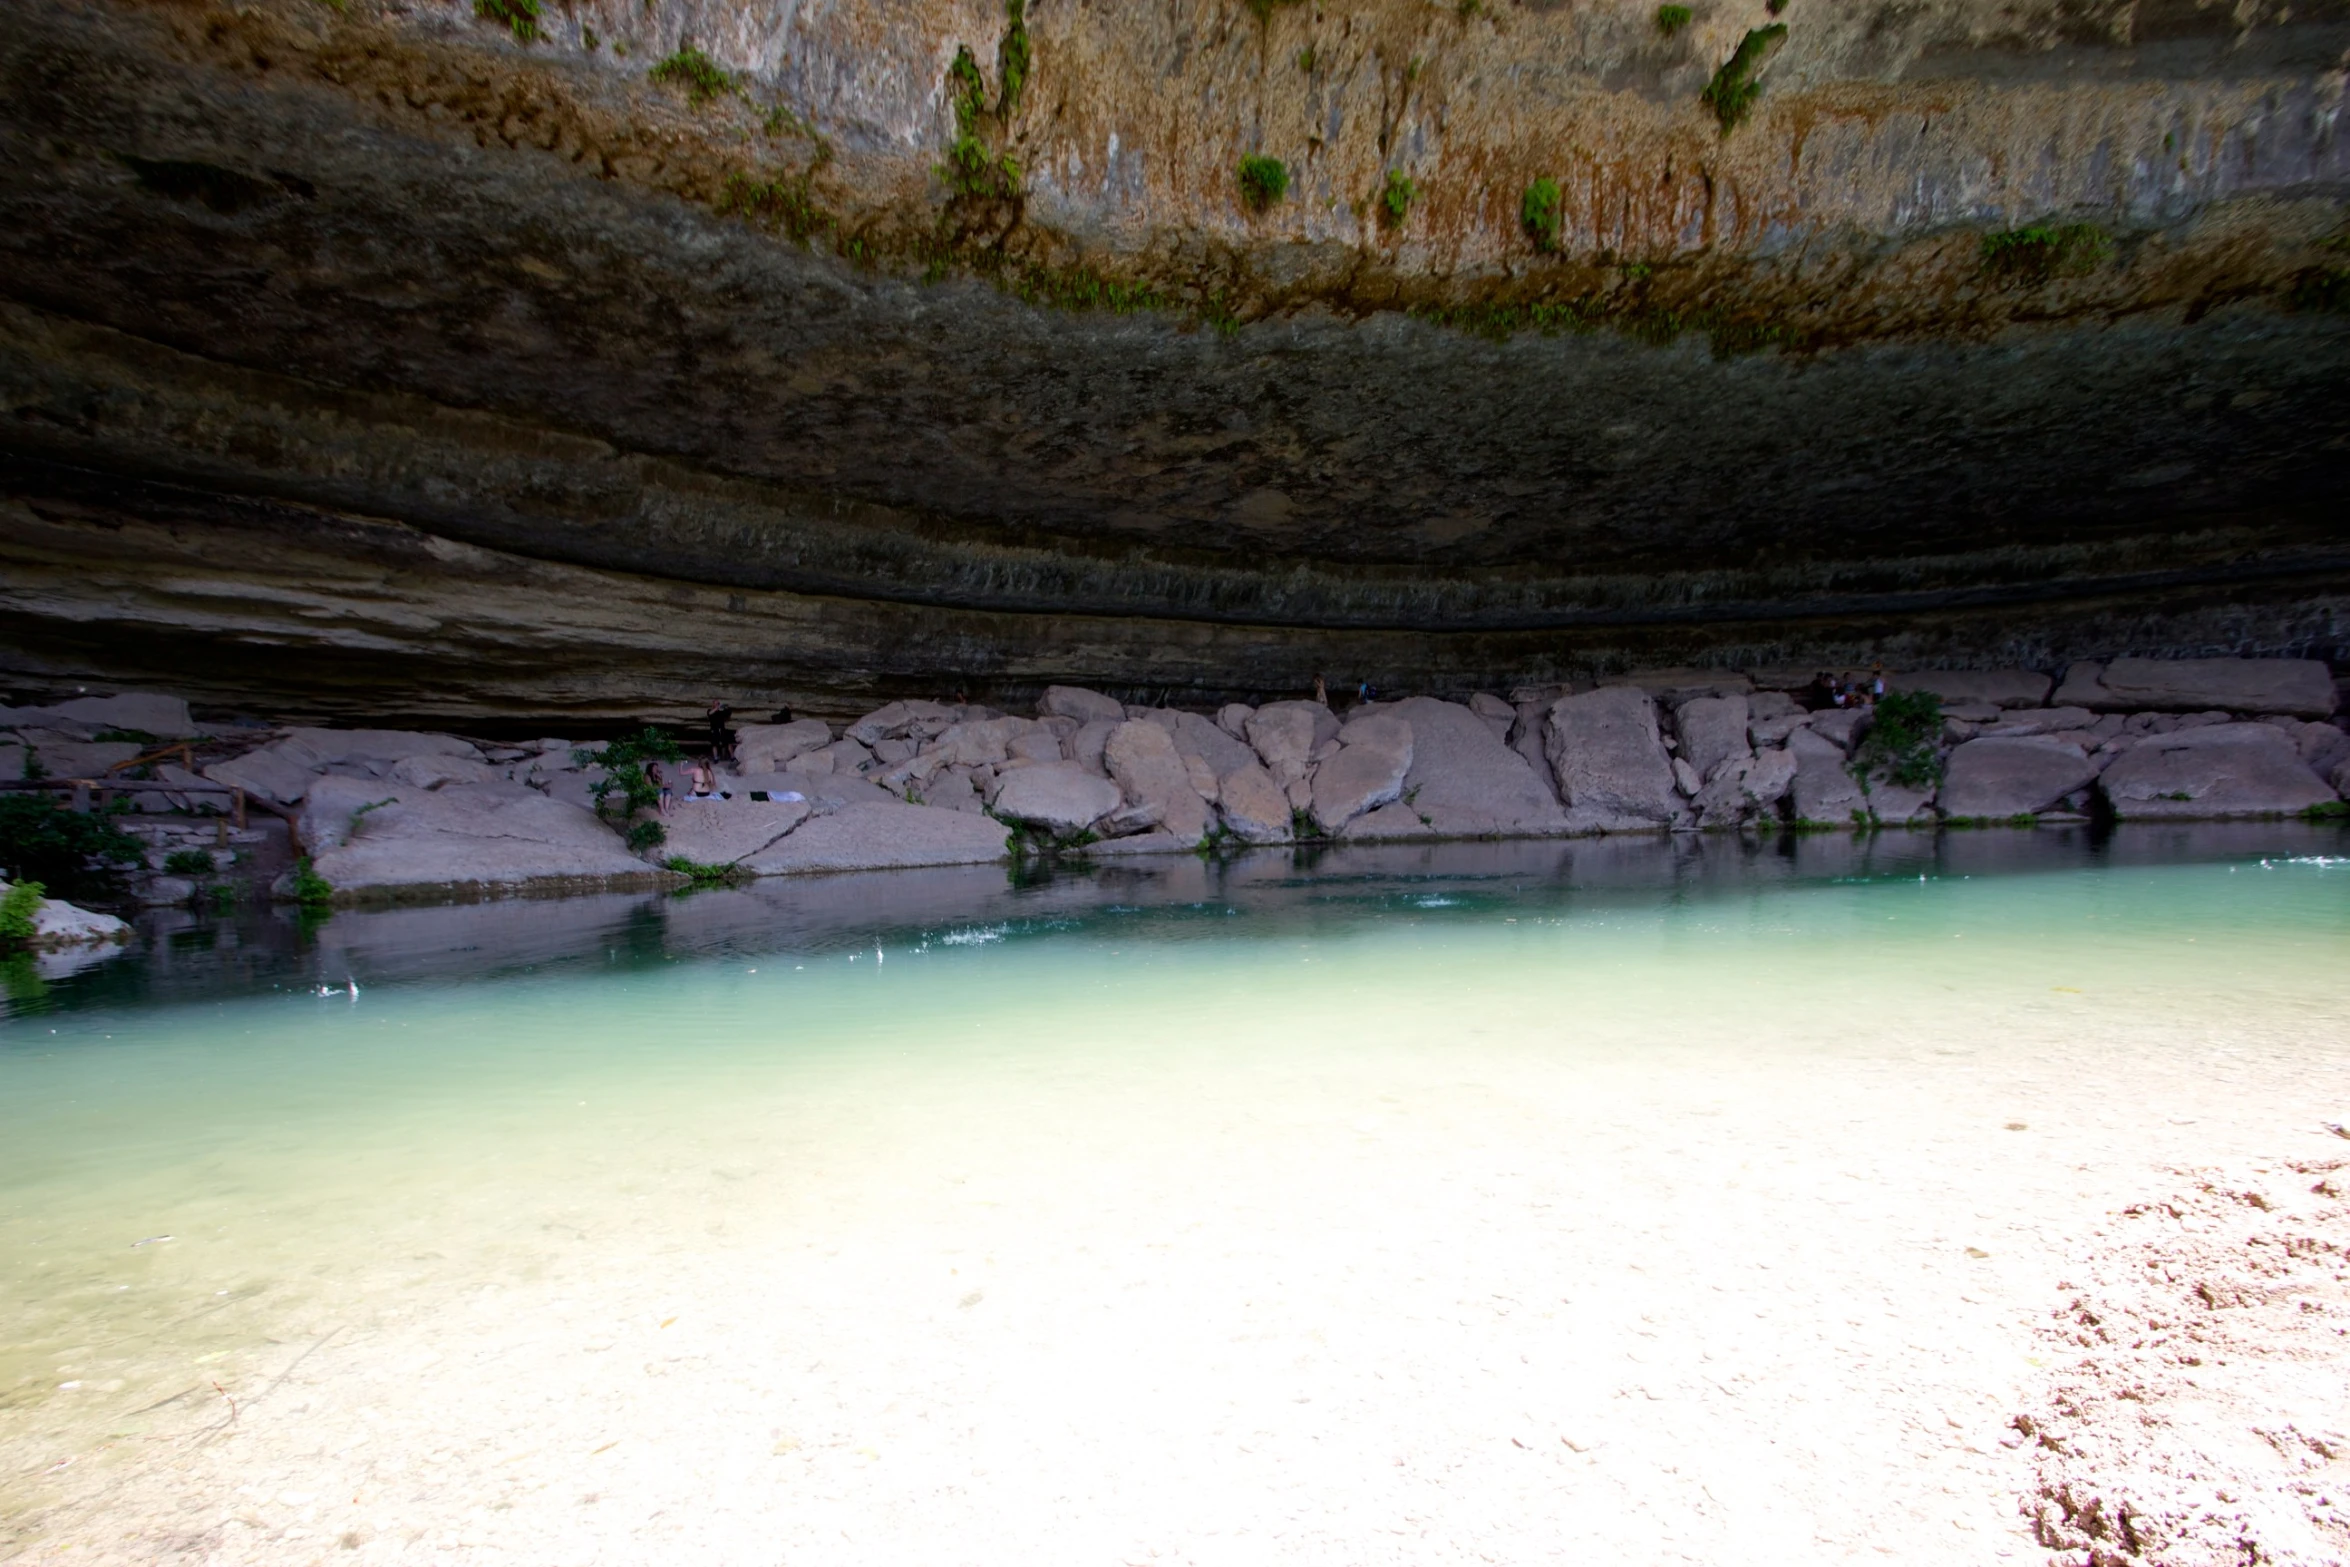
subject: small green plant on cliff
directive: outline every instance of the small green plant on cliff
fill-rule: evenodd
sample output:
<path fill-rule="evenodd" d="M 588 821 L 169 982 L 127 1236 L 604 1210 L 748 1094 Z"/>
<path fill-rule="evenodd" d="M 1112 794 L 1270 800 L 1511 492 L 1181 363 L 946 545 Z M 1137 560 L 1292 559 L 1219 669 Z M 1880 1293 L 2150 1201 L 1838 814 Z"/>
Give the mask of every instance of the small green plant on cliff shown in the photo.
<path fill-rule="evenodd" d="M 0 948 L 19 947 L 29 944 L 36 933 L 36 917 L 46 894 L 46 887 L 38 881 L 17 881 L 0 900 Z"/>
<path fill-rule="evenodd" d="M 166 856 L 163 867 L 164 872 L 171 875 L 189 877 L 210 876 L 216 868 L 210 853 L 200 849 L 187 848 L 174 851 Z"/>
<path fill-rule="evenodd" d="M 507 27 L 517 41 L 527 43 L 543 37 L 540 26 L 541 0 L 475 0 L 475 13 L 478 17 Z"/>
<path fill-rule="evenodd" d="M 1913 691 L 1890 694 L 1875 704 L 1871 725 L 1856 751 L 1849 770 L 1865 789 L 1878 780 L 1911 789 L 1928 789 L 1940 781 L 1944 769 L 1939 749 L 1943 725 L 1940 698 L 1932 692 Z"/>
<path fill-rule="evenodd" d="M 1788 30 L 1784 23 L 1773 23 L 1747 32 L 1732 57 L 1720 67 L 1701 94 L 1701 101 L 1714 113 L 1725 137 L 1748 117 L 1762 90 L 1757 75 L 1786 38 Z"/>
<path fill-rule="evenodd" d="M 644 849 L 665 841 L 665 831 L 657 821 L 632 821 L 638 812 L 658 808 L 660 788 L 647 773 L 647 764 L 659 761 L 681 763 L 684 755 L 673 740 L 650 725 L 637 735 L 615 740 L 600 748 L 574 747 L 572 754 L 576 767 L 601 767 L 605 774 L 590 787 L 597 815 L 624 828 L 631 849 Z M 639 832 L 651 827 L 650 835 Z"/>
<path fill-rule="evenodd" d="M 689 42 L 651 67 L 650 79 L 659 84 L 684 88 L 690 105 L 699 108 L 719 97 L 737 91 L 738 81 L 698 48 Z"/>
<path fill-rule="evenodd" d="M 1561 191 L 1556 182 L 1544 176 L 1527 185 L 1521 200 L 1521 225 L 1537 252 L 1552 253 L 1559 249 L 1562 215 Z"/>
<path fill-rule="evenodd" d="M 317 908 L 331 903 L 334 895 L 334 887 L 316 871 L 313 860 L 305 855 L 298 862 L 291 880 L 291 888 L 295 902 L 307 908 Z"/>
<path fill-rule="evenodd" d="M 1419 194 L 1416 184 L 1400 170 L 1389 170 L 1377 202 L 1377 212 L 1382 227 L 1395 228 L 1404 223 Z"/>
<path fill-rule="evenodd" d="M 2041 285 L 2062 277 L 2086 275 L 2111 255 L 2114 247 L 2110 234 L 2094 223 L 2058 224 L 2041 223 L 1985 234 L 1979 244 L 1982 271 L 2000 282 Z"/>
<path fill-rule="evenodd" d="M 1655 24 L 1660 34 L 1669 38 L 1688 26 L 1693 19 L 1693 11 L 1689 6 L 1677 4 L 1658 5 L 1655 15 Z"/>
<path fill-rule="evenodd" d="M 1025 0 L 1006 0 L 1007 29 L 999 48 L 999 71 L 1001 82 L 998 115 L 1007 125 L 1016 114 L 1031 68 L 1033 59 L 1031 42 L 1025 23 Z"/>
<path fill-rule="evenodd" d="M 1286 167 L 1280 160 L 1268 156 L 1253 154 L 1242 157 L 1237 168 L 1237 178 L 1243 205 L 1256 214 L 1265 212 L 1284 198 L 1288 189 L 1289 177 Z"/>
<path fill-rule="evenodd" d="M 1013 157 L 994 154 L 982 134 L 987 115 L 985 81 L 968 46 L 960 47 L 949 68 L 947 88 L 957 130 L 938 172 L 956 199 L 1009 200 L 1018 194 L 1020 169 Z"/>
<path fill-rule="evenodd" d="M 12 879 L 41 880 L 56 896 L 73 901 L 111 896 L 118 890 L 121 868 L 144 863 L 145 845 L 115 824 L 116 810 L 74 812 L 42 792 L 0 794 L 0 871 Z"/>

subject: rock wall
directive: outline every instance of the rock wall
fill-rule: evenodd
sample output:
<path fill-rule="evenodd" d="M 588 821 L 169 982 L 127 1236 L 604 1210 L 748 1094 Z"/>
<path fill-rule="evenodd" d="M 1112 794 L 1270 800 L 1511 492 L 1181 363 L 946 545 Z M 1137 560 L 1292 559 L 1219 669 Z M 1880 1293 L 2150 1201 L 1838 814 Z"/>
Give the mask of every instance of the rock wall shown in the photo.
<path fill-rule="evenodd" d="M 1059 678 L 1209 698 L 1300 691 L 1315 674 L 1465 690 L 1654 662 L 1851 658 L 1975 665 L 2182 651 L 2341 654 L 2350 554 L 2333 516 L 2350 458 L 2350 242 L 2338 114 L 2350 10 L 1941 4 L 1712 9 L 1667 37 L 1647 6 L 1183 3 L 1156 9 L 969 3 L 716 6 L 595 0 L 541 10 L 438 4 L 37 0 L 0 37 L 1 658 L 27 683 L 158 677 L 345 714 L 634 713 L 710 689 L 879 699 L 953 678 L 1014 701 Z M 1727 125 L 1704 94 L 1749 35 L 1784 24 L 1744 119 Z M 1283 199 L 1252 209 L 1235 177 L 1245 154 L 1284 163 Z M 1556 187 L 1555 220 L 1524 221 L 1536 181 Z"/>

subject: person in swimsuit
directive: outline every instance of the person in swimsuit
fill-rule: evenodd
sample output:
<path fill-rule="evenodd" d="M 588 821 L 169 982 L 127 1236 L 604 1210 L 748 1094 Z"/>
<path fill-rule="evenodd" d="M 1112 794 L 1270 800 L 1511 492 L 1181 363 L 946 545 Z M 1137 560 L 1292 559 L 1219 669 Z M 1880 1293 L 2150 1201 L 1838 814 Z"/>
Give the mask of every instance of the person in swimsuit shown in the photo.
<path fill-rule="evenodd" d="M 720 798 L 712 770 L 707 764 L 696 762 L 690 769 L 690 787 L 686 797 L 689 801 L 708 801 Z"/>
<path fill-rule="evenodd" d="M 657 762 L 647 762 L 645 766 L 646 779 L 658 789 L 657 814 L 665 816 L 671 813 L 674 800 L 674 793 Z"/>

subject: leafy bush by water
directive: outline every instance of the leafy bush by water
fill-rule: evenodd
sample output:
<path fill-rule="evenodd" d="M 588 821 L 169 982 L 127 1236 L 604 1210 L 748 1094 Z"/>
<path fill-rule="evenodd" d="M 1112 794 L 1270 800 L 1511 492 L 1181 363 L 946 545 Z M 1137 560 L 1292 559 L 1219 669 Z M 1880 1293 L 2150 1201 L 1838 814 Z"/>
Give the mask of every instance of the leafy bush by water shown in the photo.
<path fill-rule="evenodd" d="M 30 942 L 35 933 L 35 919 L 46 892 L 44 884 L 34 881 L 19 881 L 10 887 L 4 897 L 0 897 L 0 948 L 20 947 Z"/>
<path fill-rule="evenodd" d="M 122 867 L 143 863 L 145 846 L 114 823 L 120 807 L 76 813 L 45 794 L 26 792 L 0 796 L 0 866 L 12 880 L 39 880 L 50 889 L 49 895 L 72 901 L 107 898 L 118 892 Z"/>
<path fill-rule="evenodd" d="M 1875 780 L 1906 788 L 1925 789 L 1937 785 L 1945 768 L 1938 748 L 1943 726 L 1940 698 L 1932 692 L 1914 691 L 1890 694 L 1876 703 L 1872 724 L 1856 751 L 1850 770 L 1865 787 Z"/>

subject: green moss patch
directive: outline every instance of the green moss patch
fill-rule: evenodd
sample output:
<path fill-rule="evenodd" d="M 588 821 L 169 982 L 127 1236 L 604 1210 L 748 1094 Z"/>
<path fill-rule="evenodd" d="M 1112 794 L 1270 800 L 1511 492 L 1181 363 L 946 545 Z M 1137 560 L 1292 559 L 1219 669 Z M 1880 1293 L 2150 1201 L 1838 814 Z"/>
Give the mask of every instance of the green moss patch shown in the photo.
<path fill-rule="evenodd" d="M 1748 117 L 1762 90 L 1757 75 L 1785 40 L 1789 29 L 1781 22 L 1748 31 L 1730 60 L 1722 65 L 1701 94 L 1701 100 L 1716 116 L 1725 137 Z"/>

